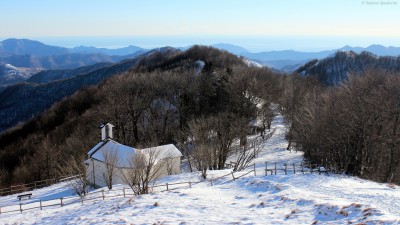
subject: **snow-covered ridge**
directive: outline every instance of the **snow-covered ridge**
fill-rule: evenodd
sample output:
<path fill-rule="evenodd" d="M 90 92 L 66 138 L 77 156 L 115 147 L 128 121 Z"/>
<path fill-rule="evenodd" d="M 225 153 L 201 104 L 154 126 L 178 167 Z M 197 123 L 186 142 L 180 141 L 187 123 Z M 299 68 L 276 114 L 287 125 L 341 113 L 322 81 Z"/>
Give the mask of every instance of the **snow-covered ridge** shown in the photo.
<path fill-rule="evenodd" d="M 251 67 L 255 67 L 260 68 L 264 67 L 264 66 L 254 61 L 247 58 L 243 58 L 243 62 L 248 66 Z"/>

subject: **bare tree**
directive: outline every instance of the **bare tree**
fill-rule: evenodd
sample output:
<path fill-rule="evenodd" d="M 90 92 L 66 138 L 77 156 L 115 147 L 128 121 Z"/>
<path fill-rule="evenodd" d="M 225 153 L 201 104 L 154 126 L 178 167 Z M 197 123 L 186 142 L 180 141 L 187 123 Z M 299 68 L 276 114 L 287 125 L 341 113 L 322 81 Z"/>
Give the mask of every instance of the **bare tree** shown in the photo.
<path fill-rule="evenodd" d="M 233 171 L 239 171 L 243 170 L 250 164 L 252 160 L 256 158 L 262 149 L 261 146 L 261 141 L 259 138 L 255 138 L 253 141 L 245 146 L 241 146 L 240 149 L 239 153 L 234 164 Z M 263 139 L 269 140 L 268 139 L 275 133 L 276 129 L 276 127 L 272 132 L 268 133 Z"/>
<path fill-rule="evenodd" d="M 37 161 L 36 165 L 38 172 L 40 172 L 42 180 L 43 179 L 51 179 L 56 177 L 57 167 L 57 159 L 60 155 L 60 151 L 55 151 L 56 145 L 51 140 L 49 136 L 46 136 L 41 143 L 40 147 L 36 153 L 35 158 Z"/>
<path fill-rule="evenodd" d="M 75 193 L 79 195 L 82 198 L 86 195 L 88 190 L 89 182 L 87 178 L 87 168 L 85 164 L 84 163 L 84 157 L 80 157 L 76 158 L 71 158 L 66 165 L 68 165 L 58 169 L 61 171 L 61 175 L 66 176 L 75 176 L 75 178 L 68 181 L 69 186 L 73 189 Z"/>
<path fill-rule="evenodd" d="M 174 157 L 173 159 L 172 155 L 168 155 L 167 157 L 163 159 L 167 173 L 168 175 L 172 175 L 174 172 Z"/>
<path fill-rule="evenodd" d="M 148 194 L 152 185 L 158 177 L 161 170 L 164 166 L 163 164 L 163 160 L 158 160 L 159 155 L 159 151 L 155 149 L 149 149 L 145 152 L 137 151 L 135 155 L 130 159 L 130 167 L 122 171 L 122 178 L 124 182 L 128 184 L 133 191 L 135 195 Z"/>
<path fill-rule="evenodd" d="M 274 114 L 273 109 L 271 109 L 271 104 L 269 103 L 263 103 L 259 109 L 258 112 L 259 119 L 261 120 L 262 126 L 261 131 L 260 129 L 260 134 L 264 139 L 264 136 L 266 129 L 270 130 L 272 121 L 275 115 Z"/>
<path fill-rule="evenodd" d="M 117 149 L 112 149 L 109 151 L 103 151 L 102 154 L 104 159 L 105 169 L 105 173 L 103 173 L 103 179 L 104 181 L 107 185 L 108 189 L 112 189 L 113 181 L 113 177 L 115 176 L 117 164 L 118 164 L 118 153 Z"/>
<path fill-rule="evenodd" d="M 188 125 L 189 125 L 190 134 L 189 139 L 193 144 L 194 148 L 190 155 L 191 162 L 196 169 L 201 172 L 202 177 L 205 179 L 207 176 L 207 170 L 213 166 L 214 162 L 218 158 L 215 144 L 215 132 L 213 132 L 210 121 L 209 119 L 202 118 L 190 121 Z"/>
<path fill-rule="evenodd" d="M 191 153 L 192 153 L 192 146 L 193 146 L 188 138 L 189 136 L 190 138 L 190 133 L 187 129 L 183 128 L 183 129 L 176 131 L 175 134 L 174 141 L 178 144 L 176 144 L 179 149 L 181 149 L 184 157 L 187 161 L 190 173 L 191 172 L 193 172 L 193 161 Z"/>

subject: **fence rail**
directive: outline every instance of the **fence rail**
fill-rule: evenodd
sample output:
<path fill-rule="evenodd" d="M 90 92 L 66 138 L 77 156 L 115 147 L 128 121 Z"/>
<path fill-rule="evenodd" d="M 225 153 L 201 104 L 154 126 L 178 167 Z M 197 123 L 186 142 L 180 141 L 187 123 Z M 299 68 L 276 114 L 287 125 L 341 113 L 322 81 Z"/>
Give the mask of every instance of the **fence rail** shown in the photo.
<path fill-rule="evenodd" d="M 67 205 L 78 203 L 82 203 L 93 200 L 97 199 L 101 199 L 117 197 L 124 196 L 122 197 L 130 196 L 134 196 L 133 192 L 131 192 L 126 188 L 120 189 L 112 189 L 108 191 L 109 196 L 105 194 L 104 190 L 100 191 L 94 192 L 89 193 L 83 197 L 76 196 L 72 197 L 64 197 L 47 200 L 45 201 L 41 200 L 30 202 L 25 204 L 20 202 L 18 205 L 9 205 L 0 207 L 0 214 L 3 214 L 7 213 L 29 211 L 29 210 L 38 209 L 42 210 L 47 207 L 51 207 L 58 206 L 63 207 Z M 110 193 L 114 193 L 117 192 L 117 195 L 110 195 Z"/>
<path fill-rule="evenodd" d="M 0 207 L 0 215 L 7 213 L 18 212 L 22 213 L 22 212 L 31 210 L 38 209 L 42 210 L 47 207 L 53 207 L 58 206 L 63 207 L 67 205 L 78 203 L 82 203 L 98 199 L 102 199 L 120 197 L 133 196 L 135 195 L 131 189 L 127 188 L 120 189 L 114 189 L 108 190 L 107 195 L 103 188 L 101 191 L 90 192 L 83 197 L 76 196 L 72 197 L 64 197 L 52 199 L 44 201 L 40 199 L 36 201 L 30 202 L 26 204 L 20 203 L 17 205 L 9 205 Z M 254 169 L 245 173 L 235 177 L 234 173 L 243 173 L 241 172 L 232 172 L 215 178 L 207 179 L 203 181 L 190 181 L 184 182 L 168 183 L 156 185 L 152 186 L 152 191 L 154 191 L 154 188 L 160 188 L 165 187 L 165 190 L 160 191 L 169 191 L 184 187 L 188 188 L 192 188 L 192 186 L 201 183 L 209 181 L 212 187 L 217 180 L 228 176 L 232 176 L 232 180 L 236 180 L 253 172 L 256 174 Z M 80 175 L 75 176 L 71 176 L 63 179 L 64 182 L 67 178 L 72 179 Z M 110 195 L 110 193 L 114 193 L 117 192 L 117 194 Z"/>
<path fill-rule="evenodd" d="M 121 189 L 111 189 L 106 194 L 104 190 L 92 192 L 89 193 L 83 197 L 78 196 L 52 199 L 44 201 L 39 199 L 38 201 L 30 202 L 26 204 L 20 203 L 17 205 L 0 206 L 0 215 L 5 213 L 20 212 L 36 209 L 42 210 L 46 207 L 63 206 L 76 203 L 82 203 L 93 200 L 120 197 L 133 196 L 134 194 L 132 190 L 128 188 L 123 188 Z M 275 162 L 271 163 L 265 162 L 265 176 L 276 175 L 280 172 L 286 174 L 294 174 L 299 173 L 303 174 L 308 173 L 320 173 L 335 172 L 334 168 L 325 165 L 304 163 L 297 164 L 293 163 L 284 163 L 279 164 Z M 231 177 L 233 178 L 228 180 L 236 180 L 252 173 L 256 176 L 257 168 L 255 163 L 246 167 L 247 168 L 252 168 L 252 170 L 246 171 L 231 171 L 231 172 L 218 177 L 206 179 L 202 181 L 192 181 L 160 184 L 152 186 L 152 192 L 156 188 L 166 188 L 161 191 L 169 191 L 184 187 L 189 188 L 200 183 L 209 182 L 211 186 L 215 185 L 218 180 L 225 177 Z M 65 181 L 73 179 L 81 175 L 73 175 L 75 176 L 70 176 L 59 179 L 58 181 Z M 33 183 L 35 188 L 39 187 L 38 183 Z M 22 185 L 11 186 L 10 188 L 15 188 Z M 115 193 L 117 194 L 110 195 L 110 193 Z"/>
<path fill-rule="evenodd" d="M 265 176 L 272 175 L 283 174 L 287 175 L 288 174 L 297 174 L 299 173 L 303 174 L 308 173 L 320 173 L 318 174 L 325 173 L 336 173 L 337 171 L 334 167 L 329 165 L 323 164 L 318 164 L 302 163 L 298 164 L 294 163 L 282 163 L 278 164 L 275 162 L 271 163 L 265 162 L 265 167 L 264 171 Z"/>
<path fill-rule="evenodd" d="M 31 191 L 40 188 L 46 187 L 63 181 L 67 181 L 75 178 L 81 175 L 76 175 L 70 176 L 72 175 L 68 176 L 65 176 L 57 178 L 47 179 L 48 180 L 35 181 L 30 183 L 15 185 L 13 185 L 9 187 L 0 189 L 0 196 L 15 194 L 27 191 Z"/>

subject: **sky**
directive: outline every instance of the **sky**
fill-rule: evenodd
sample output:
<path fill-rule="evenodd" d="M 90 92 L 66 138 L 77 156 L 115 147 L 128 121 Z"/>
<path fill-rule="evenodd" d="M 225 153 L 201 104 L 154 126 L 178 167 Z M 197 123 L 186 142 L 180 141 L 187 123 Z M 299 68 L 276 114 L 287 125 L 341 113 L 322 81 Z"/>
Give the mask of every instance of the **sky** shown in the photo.
<path fill-rule="evenodd" d="M 143 47 L 158 47 L 167 45 L 176 47 L 197 44 L 229 43 L 242 46 L 252 51 L 293 49 L 298 50 L 323 50 L 346 45 L 366 47 L 371 44 L 380 44 L 388 46 L 400 46 L 400 0 L 367 1 L 353 0 L 203 0 L 199 1 L 185 0 L 33 0 L 0 0 L 0 40 L 8 38 L 29 38 L 51 44 L 69 47 L 81 45 L 90 45 L 98 47 L 120 47 L 128 45 L 137 45 Z"/>

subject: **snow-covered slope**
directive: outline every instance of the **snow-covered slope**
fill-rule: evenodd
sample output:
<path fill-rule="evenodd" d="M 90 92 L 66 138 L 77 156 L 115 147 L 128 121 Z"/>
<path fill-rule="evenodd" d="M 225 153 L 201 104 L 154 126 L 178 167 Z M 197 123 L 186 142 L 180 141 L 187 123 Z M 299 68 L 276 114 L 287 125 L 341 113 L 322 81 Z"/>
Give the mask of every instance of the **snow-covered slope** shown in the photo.
<path fill-rule="evenodd" d="M 251 59 L 243 58 L 243 62 L 250 67 L 254 67 L 259 68 L 265 67 L 259 63 L 252 60 Z"/>
<path fill-rule="evenodd" d="M 0 64 L 0 85 L 4 85 L 5 86 L 13 84 L 19 82 L 23 82 L 35 73 L 36 73 L 42 70 L 41 68 L 29 68 L 17 67 L 10 64 Z"/>
<path fill-rule="evenodd" d="M 187 184 L 176 190 L 165 191 L 165 187 L 158 188 L 151 194 L 134 197 L 108 197 L 107 190 L 105 200 L 100 199 L 79 203 L 70 204 L 63 207 L 55 206 L 42 210 L 38 209 L 22 212 L 0 214 L 0 224 L 143 224 L 313 224 L 348 224 L 352 223 L 379 224 L 400 224 L 400 188 L 396 186 L 377 183 L 343 175 L 323 174 L 300 174 L 264 176 L 264 161 L 282 163 L 298 163 L 303 160 L 302 153 L 285 151 L 286 143 L 284 137 L 285 130 L 282 117 L 278 115 L 272 124 L 276 130 L 274 136 L 263 144 L 263 151 L 255 161 L 257 176 L 251 173 L 235 181 L 229 176 L 214 181 L 212 186 L 208 180 L 194 185 L 190 188 Z M 59 184 L 33 192 L 33 199 L 46 199 L 64 197 L 71 193 L 68 187 L 64 184 Z M 158 184 L 191 181 L 201 181 L 200 174 L 196 172 L 164 177 Z M 0 197 L 0 207 L 9 204 L 18 204 L 16 195 Z M 208 177 L 213 178 L 227 174 L 231 171 L 227 169 L 219 171 L 210 171 Z"/>

